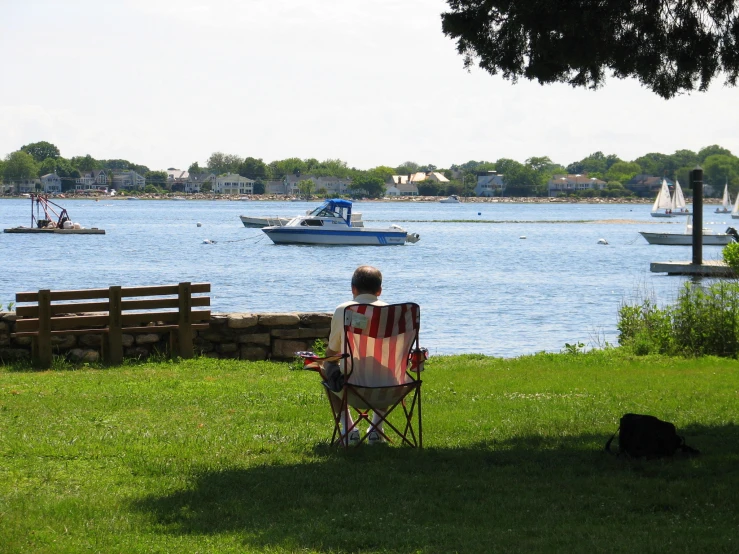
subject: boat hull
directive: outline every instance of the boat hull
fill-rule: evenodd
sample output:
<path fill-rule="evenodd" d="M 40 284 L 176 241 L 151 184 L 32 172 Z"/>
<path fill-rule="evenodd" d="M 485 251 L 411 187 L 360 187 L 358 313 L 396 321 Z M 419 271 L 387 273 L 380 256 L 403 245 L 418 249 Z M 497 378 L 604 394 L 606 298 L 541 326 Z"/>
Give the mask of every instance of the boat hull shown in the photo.
<path fill-rule="evenodd" d="M 675 217 L 675 215 L 667 213 L 661 212 L 651 212 L 651 217 L 670 218 Z"/>
<path fill-rule="evenodd" d="M 55 228 L 51 229 L 47 228 L 34 228 L 19 227 L 13 228 L 4 229 L 4 233 L 38 234 L 105 234 L 105 230 L 96 228 L 84 229 L 65 229 Z"/>
<path fill-rule="evenodd" d="M 285 226 L 290 220 L 290 218 L 282 217 L 252 216 L 239 216 L 244 226 L 248 228 L 262 228 L 270 226 Z"/>
<path fill-rule="evenodd" d="M 639 233 L 646 239 L 649 244 L 662 245 L 675 245 L 692 246 L 693 242 L 692 234 L 678 233 L 667 233 L 641 232 Z M 734 241 L 734 237 L 728 234 L 717 234 L 713 235 L 702 235 L 702 245 L 724 246 Z"/>
<path fill-rule="evenodd" d="M 377 246 L 404 245 L 406 241 L 407 231 L 363 228 L 329 229 L 316 229 L 301 227 L 264 227 L 263 232 L 276 244 L 336 245 Z"/>

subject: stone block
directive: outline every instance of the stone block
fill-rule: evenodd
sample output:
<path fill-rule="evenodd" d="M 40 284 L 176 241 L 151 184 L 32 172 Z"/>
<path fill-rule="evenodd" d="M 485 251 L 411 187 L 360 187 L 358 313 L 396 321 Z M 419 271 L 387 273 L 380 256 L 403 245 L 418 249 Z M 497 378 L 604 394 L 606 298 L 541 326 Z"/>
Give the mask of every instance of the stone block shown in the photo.
<path fill-rule="evenodd" d="M 229 314 L 215 314 L 211 313 L 210 324 L 211 328 L 216 327 L 227 326 L 229 319 Z"/>
<path fill-rule="evenodd" d="M 234 343 L 223 343 L 225 344 L 220 344 L 216 346 L 216 351 L 220 353 L 231 353 L 238 352 L 239 348 L 238 344 Z"/>
<path fill-rule="evenodd" d="M 0 363 L 3 363 L 11 361 L 16 361 L 21 360 L 30 359 L 31 355 L 30 351 L 25 349 L 15 348 L 0 348 Z"/>
<path fill-rule="evenodd" d="M 158 343 L 160 339 L 159 334 L 149 333 L 147 334 L 143 334 L 137 335 L 135 340 L 137 345 L 153 344 Z"/>
<path fill-rule="evenodd" d="M 275 339 L 272 349 L 272 357 L 276 359 L 285 360 L 292 360 L 295 356 L 295 352 L 300 351 L 304 351 L 308 349 L 308 345 L 306 341 L 279 339 Z"/>
<path fill-rule="evenodd" d="M 250 334 L 243 334 L 238 337 L 238 342 L 244 344 L 254 344 L 268 346 L 271 344 L 271 339 L 269 333 L 254 333 Z"/>
<path fill-rule="evenodd" d="M 225 336 L 220 332 L 212 330 L 209 330 L 202 333 L 199 338 L 211 342 L 219 343 L 224 342 Z"/>
<path fill-rule="evenodd" d="M 223 352 L 219 353 L 219 358 L 222 359 L 236 359 L 236 360 L 240 358 L 240 353 L 238 349 L 236 351 L 230 352 Z"/>
<path fill-rule="evenodd" d="M 133 346 L 135 339 L 133 335 L 127 334 L 122 334 L 122 345 L 125 349 L 126 348 Z"/>
<path fill-rule="evenodd" d="M 68 354 L 69 359 L 73 361 L 92 363 L 94 362 L 98 362 L 100 358 L 99 352 L 89 349 L 83 349 L 77 348 L 71 350 Z"/>
<path fill-rule="evenodd" d="M 147 358 L 149 355 L 149 350 L 145 347 L 140 346 L 136 347 L 125 348 L 124 355 L 127 358 Z"/>
<path fill-rule="evenodd" d="M 247 328 L 254 327 L 258 324 L 258 315 L 249 313 L 237 313 L 231 314 L 228 318 L 228 327 L 232 329 L 243 329 Z"/>
<path fill-rule="evenodd" d="M 102 343 L 102 335 L 82 335 L 79 339 L 79 343 L 81 346 L 92 347 L 99 347 Z"/>
<path fill-rule="evenodd" d="M 270 333 L 271 336 L 285 339 L 295 339 L 300 337 L 300 329 L 272 329 Z"/>
<path fill-rule="evenodd" d="M 214 351 L 215 347 L 213 343 L 202 338 L 202 337 L 198 337 L 193 341 L 194 349 L 202 353 Z"/>
<path fill-rule="evenodd" d="M 53 347 L 57 347 L 59 349 L 69 349 L 75 347 L 77 343 L 77 339 L 75 335 L 70 334 L 68 335 L 51 335 L 51 343 Z"/>
<path fill-rule="evenodd" d="M 331 320 L 333 314 L 329 313 L 305 313 L 300 315 L 300 319 L 301 325 L 315 327 L 330 327 Z"/>
<path fill-rule="evenodd" d="M 8 323 L 4 322 L 5 321 L 0 320 L 0 331 L 6 331 L 10 328 L 9 327 Z"/>
<path fill-rule="evenodd" d="M 273 313 L 269 314 L 259 314 L 259 325 L 270 327 L 287 326 L 297 326 L 300 322 L 300 316 L 296 313 Z"/>
<path fill-rule="evenodd" d="M 242 346 L 239 353 L 242 360 L 256 361 L 265 360 L 267 356 L 267 350 L 259 346 Z"/>
<path fill-rule="evenodd" d="M 324 327 L 322 328 L 303 328 L 299 329 L 299 334 L 298 338 L 316 339 L 320 338 L 328 340 L 328 338 L 330 335 L 330 327 Z"/>
<path fill-rule="evenodd" d="M 6 322 L 14 322 L 18 319 L 15 312 L 7 312 L 2 315 L 2 320 Z"/>
<path fill-rule="evenodd" d="M 12 339 L 12 342 L 17 345 L 22 346 L 30 346 L 32 343 L 32 337 L 28 336 L 25 336 L 21 337 L 17 337 Z"/>

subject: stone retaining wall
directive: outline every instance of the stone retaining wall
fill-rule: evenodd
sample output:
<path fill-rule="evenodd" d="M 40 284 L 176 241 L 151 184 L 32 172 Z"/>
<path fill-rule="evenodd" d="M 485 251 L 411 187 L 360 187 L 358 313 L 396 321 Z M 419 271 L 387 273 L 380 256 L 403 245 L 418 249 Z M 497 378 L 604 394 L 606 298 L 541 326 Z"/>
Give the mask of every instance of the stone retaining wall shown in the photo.
<path fill-rule="evenodd" d="M 328 340 L 332 314 L 320 313 L 267 313 L 263 314 L 243 313 L 220 314 L 213 313 L 208 330 L 194 331 L 194 347 L 196 352 L 208 357 L 250 360 L 292 360 L 296 351 L 309 350 L 316 339 Z M 72 361 L 97 362 L 101 357 L 102 335 L 69 335 L 52 335 L 53 351 L 54 355 L 62 355 Z M 14 312 L 0 312 L 0 364 L 20 360 L 31 359 L 31 337 L 13 338 L 9 335 L 14 332 L 16 316 Z M 169 332 L 158 332 L 155 324 L 148 333 L 123 334 L 124 354 L 125 358 L 144 358 L 157 353 L 167 353 L 169 348 Z"/>

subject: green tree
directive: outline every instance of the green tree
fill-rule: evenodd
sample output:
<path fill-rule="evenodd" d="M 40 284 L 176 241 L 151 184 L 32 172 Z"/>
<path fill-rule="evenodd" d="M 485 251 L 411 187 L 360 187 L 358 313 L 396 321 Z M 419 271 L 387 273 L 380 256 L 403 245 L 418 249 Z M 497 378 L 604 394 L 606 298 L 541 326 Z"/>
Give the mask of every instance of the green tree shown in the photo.
<path fill-rule="evenodd" d="M 31 155 L 38 164 L 48 158 L 57 158 L 61 155 L 59 149 L 54 145 L 45 141 L 32 143 L 22 146 L 20 150 Z"/>
<path fill-rule="evenodd" d="M 446 188 L 436 181 L 428 180 L 417 183 L 418 194 L 424 196 L 441 196 L 446 192 Z"/>
<path fill-rule="evenodd" d="M 655 176 L 661 176 L 666 175 L 671 177 L 677 168 L 675 164 L 676 160 L 667 155 L 660 153 L 648 153 L 634 160 L 641 168 L 644 174 Z"/>
<path fill-rule="evenodd" d="M 373 198 L 380 198 L 384 196 L 385 192 L 385 184 L 383 179 L 375 175 L 369 174 L 355 176 L 349 185 L 347 190 L 351 191 L 353 196 L 359 196 Z"/>
<path fill-rule="evenodd" d="M 315 190 L 316 186 L 314 181 L 311 179 L 306 179 L 298 182 L 298 188 L 299 194 L 305 198 L 310 198 Z"/>
<path fill-rule="evenodd" d="M 194 163 L 190 165 L 188 169 L 188 173 L 194 175 L 199 175 L 205 172 L 205 170 L 200 168 L 198 162 L 194 162 Z"/>
<path fill-rule="evenodd" d="M 696 90 L 705 91 L 716 75 L 724 75 L 728 85 L 735 85 L 739 74 L 739 58 L 737 51 L 739 13 L 734 2 L 723 0 L 708 2 L 701 0 L 628 0 L 604 2 L 600 0 L 555 0 L 544 2 L 537 0 L 447 0 L 449 11 L 442 14 L 442 31 L 457 43 L 457 49 L 467 67 L 476 63 L 492 75 L 500 74 L 513 82 L 522 77 L 544 84 L 562 82 L 578 87 L 597 88 L 603 84 L 608 73 L 618 78 L 634 77 L 658 95 L 668 99 L 682 92 Z"/>
<path fill-rule="evenodd" d="M 162 189 L 166 188 L 168 175 L 166 171 L 148 171 L 143 175 L 145 178 L 147 184 L 154 184 L 157 188 Z"/>
<path fill-rule="evenodd" d="M 88 154 L 83 157 L 81 156 L 76 156 L 71 158 L 70 161 L 71 164 L 80 171 L 84 171 L 87 172 L 95 170 L 102 169 L 102 164 Z"/>
<path fill-rule="evenodd" d="M 260 195 L 265 193 L 265 185 L 263 181 L 259 178 L 257 178 L 254 183 L 253 188 L 254 195 L 255 194 L 260 194 Z"/>
<path fill-rule="evenodd" d="M 257 159 L 252 157 L 246 157 L 239 167 L 238 174 L 247 178 L 256 180 L 257 179 L 268 179 L 268 168 L 261 158 Z"/>
<path fill-rule="evenodd" d="M 38 174 L 38 167 L 32 155 L 24 151 L 16 151 L 6 156 L 3 170 L 3 174 L 5 182 L 11 182 L 35 178 Z"/>
<path fill-rule="evenodd" d="M 402 164 L 396 168 L 396 173 L 394 174 L 401 175 L 405 175 L 413 173 L 418 172 L 420 166 L 416 163 L 411 161 L 407 161 Z"/>
<path fill-rule="evenodd" d="M 281 179 L 288 175 L 299 175 L 306 174 L 306 165 L 304 161 L 298 158 L 288 158 L 288 159 L 270 162 L 269 166 L 271 177 L 274 179 Z"/>
<path fill-rule="evenodd" d="M 531 196 L 536 193 L 539 183 L 538 177 L 535 171 L 531 168 L 514 160 L 505 158 L 495 161 L 496 170 L 503 175 L 506 186 L 505 191 L 505 196 Z"/>
<path fill-rule="evenodd" d="M 207 165 L 210 171 L 218 175 L 228 173 L 237 173 L 243 161 L 239 156 L 230 154 L 225 154 L 221 152 L 215 152 L 207 159 Z"/>
<path fill-rule="evenodd" d="M 395 169 L 388 166 L 377 166 L 367 171 L 368 174 L 373 176 L 378 177 L 384 182 L 388 182 L 395 173 Z"/>
<path fill-rule="evenodd" d="M 739 182 L 739 159 L 732 155 L 727 155 L 715 154 L 707 157 L 703 162 L 704 178 L 704 183 L 712 186 L 717 193 L 721 194 L 725 183 L 733 184 Z"/>
<path fill-rule="evenodd" d="M 201 192 L 208 192 L 212 191 L 212 183 L 210 182 L 206 182 L 202 184 L 200 188 Z"/>
<path fill-rule="evenodd" d="M 702 148 L 698 153 L 698 157 L 701 163 L 705 162 L 706 158 L 710 156 L 719 155 L 732 156 L 732 154 L 729 150 L 718 145 L 713 145 Z"/>
<path fill-rule="evenodd" d="M 606 181 L 610 182 L 615 181 L 620 183 L 629 181 L 631 179 L 642 172 L 641 166 L 637 163 L 633 162 L 628 162 L 620 161 L 613 164 L 607 171 L 604 177 Z"/>

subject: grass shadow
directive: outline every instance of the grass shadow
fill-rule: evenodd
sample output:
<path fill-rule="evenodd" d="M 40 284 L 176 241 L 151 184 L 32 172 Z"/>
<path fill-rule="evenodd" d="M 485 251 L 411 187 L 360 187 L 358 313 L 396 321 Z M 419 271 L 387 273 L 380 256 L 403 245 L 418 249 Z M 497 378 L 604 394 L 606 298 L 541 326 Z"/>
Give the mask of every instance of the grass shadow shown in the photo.
<path fill-rule="evenodd" d="M 151 496 L 136 502 L 133 508 L 148 515 L 167 533 L 187 535 L 235 534 L 248 548 L 331 551 L 433 552 L 530 551 L 641 551 L 659 536 L 654 531 L 682 518 L 684 526 L 670 526 L 670 535 L 685 551 L 730 545 L 725 534 L 735 533 L 739 523 L 739 500 L 734 492 L 739 482 L 739 426 L 729 425 L 717 427 L 693 426 L 681 430 L 689 443 L 705 453 L 695 458 L 679 455 L 669 460 L 635 461 L 607 455 L 601 448 L 608 437 L 589 435 L 546 439 L 534 436 L 457 448 L 428 448 L 423 450 L 389 447 L 362 447 L 348 453 L 317 445 L 310 460 L 296 464 L 237 467 L 224 471 L 201 470 L 186 488 L 161 496 Z M 696 526 L 707 526 L 710 532 L 695 532 Z M 726 524 L 709 525 L 720 518 Z"/>

